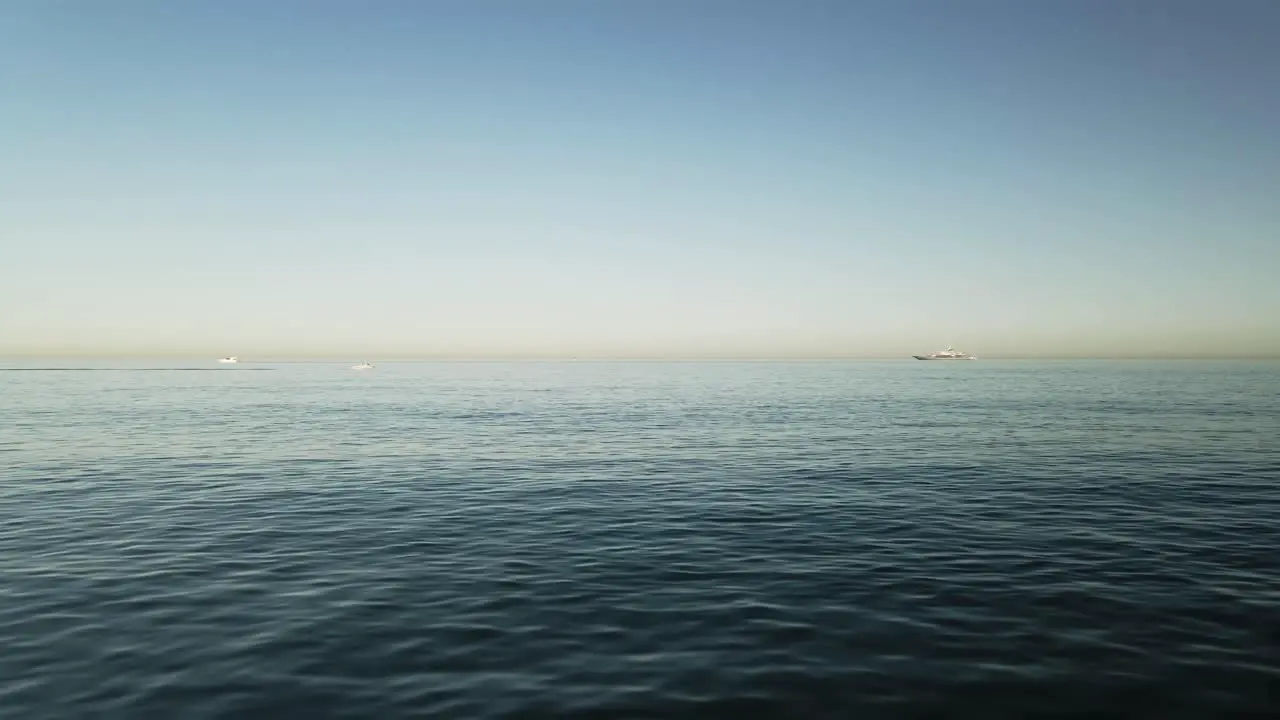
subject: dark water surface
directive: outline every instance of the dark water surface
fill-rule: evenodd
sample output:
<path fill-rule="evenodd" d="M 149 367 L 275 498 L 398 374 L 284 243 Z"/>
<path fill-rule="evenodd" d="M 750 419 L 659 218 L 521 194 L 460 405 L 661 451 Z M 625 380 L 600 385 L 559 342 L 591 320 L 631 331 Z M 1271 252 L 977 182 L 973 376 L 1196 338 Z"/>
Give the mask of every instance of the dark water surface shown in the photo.
<path fill-rule="evenodd" d="M 75 372 L 43 372 L 13 360 L 0 366 L 0 715 L 17 718 L 231 718 L 1246 717 L 1280 703 L 1280 364 L 1236 362 L 488 363 L 384 364 L 365 374 L 337 365 L 249 365 L 186 373 L 150 363 Z"/>

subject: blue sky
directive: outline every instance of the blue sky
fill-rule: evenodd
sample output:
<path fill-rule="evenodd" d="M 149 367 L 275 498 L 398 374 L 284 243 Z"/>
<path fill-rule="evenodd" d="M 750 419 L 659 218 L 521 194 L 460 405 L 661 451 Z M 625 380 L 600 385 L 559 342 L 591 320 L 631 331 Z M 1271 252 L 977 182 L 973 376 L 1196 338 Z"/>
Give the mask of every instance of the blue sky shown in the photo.
<path fill-rule="evenodd" d="M 145 353 L 387 357 L 504 355 L 663 356 L 902 356 L 951 343 L 980 355 L 1280 353 L 1280 2 L 932 0 L 752 2 L 719 0 L 139 1 L 12 0 L 0 11 L 0 353 Z"/>

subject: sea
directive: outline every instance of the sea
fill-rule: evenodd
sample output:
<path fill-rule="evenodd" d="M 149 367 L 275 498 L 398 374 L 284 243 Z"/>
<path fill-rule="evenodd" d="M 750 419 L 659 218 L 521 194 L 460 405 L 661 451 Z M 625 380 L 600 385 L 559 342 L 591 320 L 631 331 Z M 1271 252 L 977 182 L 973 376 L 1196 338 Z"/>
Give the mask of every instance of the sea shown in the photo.
<path fill-rule="evenodd" d="M 328 363 L 0 360 L 0 717 L 26 720 L 53 718 L 474 718 L 1261 718 L 1280 706 L 1280 362 L 1244 361 L 385 362 L 366 372 Z"/>

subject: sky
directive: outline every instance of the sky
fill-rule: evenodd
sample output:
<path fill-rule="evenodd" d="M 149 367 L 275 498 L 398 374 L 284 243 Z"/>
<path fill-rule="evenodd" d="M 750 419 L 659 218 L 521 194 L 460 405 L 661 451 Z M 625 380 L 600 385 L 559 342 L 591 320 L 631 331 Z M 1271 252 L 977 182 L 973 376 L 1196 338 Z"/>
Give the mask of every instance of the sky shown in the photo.
<path fill-rule="evenodd" d="M 258 357 L 903 357 L 952 345 L 980 356 L 1280 355 L 1280 3 L 1269 0 L 965 0 L 273 0 L 10 0 L 0 4 L 0 354 L 153 354 Z"/>

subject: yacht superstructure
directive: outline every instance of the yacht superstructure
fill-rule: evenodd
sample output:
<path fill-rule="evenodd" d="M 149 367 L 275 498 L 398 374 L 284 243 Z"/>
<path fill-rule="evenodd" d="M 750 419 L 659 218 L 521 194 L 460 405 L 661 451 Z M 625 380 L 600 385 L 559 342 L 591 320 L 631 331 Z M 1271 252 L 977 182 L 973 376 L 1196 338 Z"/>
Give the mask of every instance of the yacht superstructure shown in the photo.
<path fill-rule="evenodd" d="M 923 355 L 912 355 L 916 360 L 976 360 L 976 357 L 960 351 L 956 350 L 950 346 L 943 350 L 933 352 Z"/>

